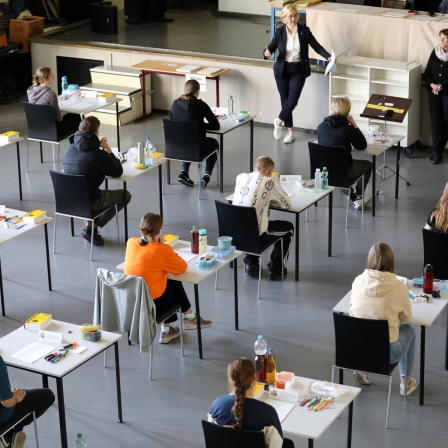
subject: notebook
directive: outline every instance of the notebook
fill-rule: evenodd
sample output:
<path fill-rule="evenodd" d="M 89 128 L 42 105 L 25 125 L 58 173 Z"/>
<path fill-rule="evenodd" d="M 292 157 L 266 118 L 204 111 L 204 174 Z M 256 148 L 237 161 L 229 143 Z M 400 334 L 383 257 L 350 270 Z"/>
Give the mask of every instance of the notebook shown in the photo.
<path fill-rule="evenodd" d="M 175 70 L 178 72 L 189 73 L 194 72 L 201 68 L 201 66 L 193 65 L 186 65 L 184 66 L 179 67 Z"/>
<path fill-rule="evenodd" d="M 221 71 L 222 70 L 223 70 L 222 68 L 210 67 L 206 67 L 201 69 L 196 73 L 203 75 L 211 75 Z"/>

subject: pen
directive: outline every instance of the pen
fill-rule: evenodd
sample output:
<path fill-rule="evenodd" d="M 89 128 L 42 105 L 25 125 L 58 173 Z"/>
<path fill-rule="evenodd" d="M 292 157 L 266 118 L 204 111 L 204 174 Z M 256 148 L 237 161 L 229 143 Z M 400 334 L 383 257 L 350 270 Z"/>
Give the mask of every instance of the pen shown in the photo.
<path fill-rule="evenodd" d="M 309 411 L 316 411 L 319 406 L 321 405 L 324 400 L 323 398 L 321 399 L 320 399 L 315 403 L 314 404 L 312 407 L 308 408 Z"/>
<path fill-rule="evenodd" d="M 300 404 L 301 407 L 305 406 L 311 399 L 309 398 L 307 398 L 303 400 Z"/>
<path fill-rule="evenodd" d="M 322 410 L 325 406 L 329 404 L 329 402 L 330 401 L 326 400 L 318 406 L 316 410 L 315 408 L 315 411 L 319 411 Z"/>
<path fill-rule="evenodd" d="M 26 226 L 28 224 L 24 223 L 26 224 L 23 224 L 16 228 L 16 230 L 18 230 Z"/>
<path fill-rule="evenodd" d="M 317 397 L 313 397 L 315 398 L 312 398 L 310 402 L 308 404 L 308 408 L 311 408 L 314 404 L 315 403 L 316 403 L 319 398 Z"/>

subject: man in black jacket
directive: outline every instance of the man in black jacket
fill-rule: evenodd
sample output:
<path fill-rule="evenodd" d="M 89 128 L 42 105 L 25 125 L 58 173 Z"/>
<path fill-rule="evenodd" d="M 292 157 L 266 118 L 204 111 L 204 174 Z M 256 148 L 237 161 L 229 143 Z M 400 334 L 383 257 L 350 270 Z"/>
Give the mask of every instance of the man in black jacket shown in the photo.
<path fill-rule="evenodd" d="M 99 190 L 106 176 L 116 178 L 122 175 L 123 169 L 119 161 L 112 152 L 106 137 L 98 137 L 100 122 L 96 117 L 90 116 L 83 119 L 74 137 L 74 142 L 66 150 L 64 162 L 64 170 L 65 174 L 85 175 L 88 183 L 91 202 L 92 213 L 95 215 L 108 208 L 118 204 L 118 212 L 131 201 L 131 194 L 125 189 L 114 190 Z M 98 227 L 104 227 L 116 214 L 114 207 L 98 216 L 94 223 L 94 235 L 93 244 L 98 245 L 104 245 L 104 240 L 98 232 Z M 90 243 L 92 230 L 91 222 L 87 222 L 81 234 Z"/>

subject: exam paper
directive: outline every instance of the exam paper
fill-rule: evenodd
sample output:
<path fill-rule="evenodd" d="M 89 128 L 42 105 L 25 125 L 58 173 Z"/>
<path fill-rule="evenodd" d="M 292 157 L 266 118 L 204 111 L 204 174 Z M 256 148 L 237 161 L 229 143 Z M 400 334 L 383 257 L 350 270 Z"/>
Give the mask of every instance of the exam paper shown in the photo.
<path fill-rule="evenodd" d="M 325 72 L 325 76 L 326 76 L 334 65 L 335 63 L 336 58 L 335 56 L 334 49 L 332 49 L 331 52 L 331 60 L 327 65 Z"/>
<path fill-rule="evenodd" d="M 191 252 L 191 248 L 187 246 L 188 247 L 183 247 L 175 250 L 176 253 L 187 263 L 193 259 L 198 255 L 196 254 L 192 254 Z"/>
<path fill-rule="evenodd" d="M 55 350 L 55 348 L 38 342 L 34 342 L 21 350 L 11 355 L 12 358 L 15 358 L 28 363 L 33 363 Z"/>
<path fill-rule="evenodd" d="M 274 407 L 279 417 L 280 422 L 282 422 L 293 408 L 294 408 L 295 404 L 293 403 L 288 403 L 268 398 L 268 399 L 265 400 L 265 403 L 269 404 L 273 407 Z"/>

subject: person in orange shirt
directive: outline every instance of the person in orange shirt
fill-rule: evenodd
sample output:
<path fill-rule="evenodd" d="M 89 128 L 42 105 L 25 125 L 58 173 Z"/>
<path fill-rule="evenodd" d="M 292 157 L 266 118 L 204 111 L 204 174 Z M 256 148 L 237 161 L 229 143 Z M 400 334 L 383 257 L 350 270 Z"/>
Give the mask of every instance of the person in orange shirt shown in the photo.
<path fill-rule="evenodd" d="M 153 298 L 156 309 L 159 313 L 170 306 L 174 302 L 181 305 L 181 309 L 184 314 L 183 329 L 190 330 L 197 329 L 197 320 L 181 281 L 167 279 L 169 273 L 176 275 L 186 272 L 187 264 L 180 256 L 176 254 L 171 246 L 164 243 L 164 237 L 162 232 L 163 220 L 160 215 L 153 213 L 147 213 L 142 218 L 140 224 L 140 231 L 142 235 L 140 238 L 134 237 L 130 238 L 127 243 L 125 259 L 125 274 L 139 276 L 144 278 Z M 162 323 L 162 327 L 159 342 L 165 344 L 180 336 L 180 329 L 176 326 L 170 326 L 171 323 L 177 320 L 177 316 L 173 315 Z M 209 328 L 213 322 L 200 318 L 201 328 Z"/>

